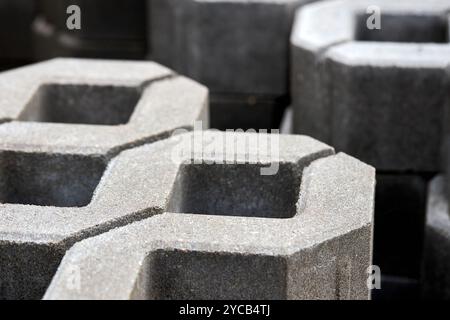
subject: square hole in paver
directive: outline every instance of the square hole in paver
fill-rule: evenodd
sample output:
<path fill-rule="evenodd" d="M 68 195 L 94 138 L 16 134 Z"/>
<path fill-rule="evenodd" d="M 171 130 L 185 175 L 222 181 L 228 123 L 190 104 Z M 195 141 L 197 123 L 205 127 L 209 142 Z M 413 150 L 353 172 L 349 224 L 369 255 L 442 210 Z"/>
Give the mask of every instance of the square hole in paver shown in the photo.
<path fill-rule="evenodd" d="M 370 29 L 366 26 L 369 15 L 362 15 L 358 17 L 356 28 L 356 40 L 361 41 L 388 42 L 415 43 L 448 43 L 448 21 L 440 16 L 419 16 L 411 15 L 403 16 L 389 14 L 381 12 L 381 17 L 380 22 L 381 29 Z"/>
<path fill-rule="evenodd" d="M 64 207 L 82 207 L 89 204 L 106 167 L 105 161 L 99 158 L 93 158 L 85 156 L 65 155 L 55 155 L 9 152 L 0 152 L 0 203 L 47 206 Z"/>
<path fill-rule="evenodd" d="M 300 175 L 292 165 L 280 163 L 279 171 L 274 175 L 260 175 L 261 165 L 243 164 L 215 164 L 211 165 L 205 164 L 187 164 L 181 166 L 172 193 L 172 197 L 168 208 L 170 212 L 216 215 L 274 218 L 292 218 L 296 212 L 296 207 L 300 186 Z"/>
<path fill-rule="evenodd" d="M 19 121 L 80 124 L 109 125 L 118 125 L 128 123 L 133 112 L 140 98 L 141 94 L 140 90 L 135 87 L 100 85 L 58 84 L 46 84 L 40 86 L 34 94 L 22 113 L 19 117 Z"/>

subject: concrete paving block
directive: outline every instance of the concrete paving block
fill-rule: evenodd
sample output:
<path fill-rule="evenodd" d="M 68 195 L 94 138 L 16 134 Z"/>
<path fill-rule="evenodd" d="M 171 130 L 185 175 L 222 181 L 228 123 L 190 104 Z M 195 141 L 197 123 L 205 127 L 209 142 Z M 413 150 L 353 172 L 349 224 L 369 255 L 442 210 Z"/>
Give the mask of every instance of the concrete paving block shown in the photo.
<path fill-rule="evenodd" d="M 37 4 L 38 14 L 33 24 L 34 52 L 36 59 L 45 59 L 64 56 L 96 58 L 131 59 L 144 59 L 146 55 L 146 31 L 145 0 L 136 0 L 132 1 L 116 0 L 112 6 L 110 1 L 104 0 L 87 0 L 65 1 L 39 0 Z M 81 13 L 81 29 L 69 30 L 66 24 L 69 15 L 66 11 L 70 5 L 76 5 L 80 7 Z"/>
<path fill-rule="evenodd" d="M 174 74 L 171 70 L 151 62 L 132 62 L 100 60 L 68 59 L 55 59 L 0 74 L 0 89 L 2 96 L 0 103 L 0 122 L 5 122 L 0 128 L 0 143 L 2 147 L 28 146 L 39 146 L 43 150 L 54 152 L 77 151 L 81 148 L 101 154 L 113 154 L 127 148 L 167 137 L 177 128 L 193 128 L 195 120 L 202 120 L 204 126 L 208 126 L 208 92 L 206 88 L 186 78 Z"/>
<path fill-rule="evenodd" d="M 448 203 L 448 198 L 446 194 L 447 183 L 444 175 L 439 175 L 430 184 L 429 188 L 426 223 L 423 274 L 422 284 L 424 297 L 430 299 L 439 299 L 446 300 L 450 299 L 450 276 L 449 272 L 450 268 L 450 217 Z"/>
<path fill-rule="evenodd" d="M 214 93 L 246 94 L 284 96 L 288 94 L 288 75 L 289 37 L 295 8 L 312 0 L 228 0 L 218 1 L 196 0 L 149 0 L 148 4 L 149 16 L 149 40 L 152 59 L 165 65 L 206 85 Z"/>
<path fill-rule="evenodd" d="M 160 204 L 164 202 L 164 191 L 169 189 L 167 184 L 171 182 L 171 168 L 162 163 L 153 163 L 135 152 L 124 152 L 110 161 L 105 155 L 80 149 L 78 153 L 68 152 L 51 153 L 41 150 L 37 145 L 32 152 L 29 147 L 17 147 L 13 150 L 1 149 L 0 154 L 0 213 L 0 299 L 38 299 L 42 297 L 52 278 L 65 252 L 77 241 L 161 212 Z M 163 173 L 165 177 L 154 181 L 153 178 Z"/>
<path fill-rule="evenodd" d="M 395 171 L 436 172 L 439 168 L 440 139 L 442 132 L 441 122 L 445 97 L 445 68 L 450 62 L 450 45 L 446 35 L 450 6 L 450 2 L 443 0 L 435 0 L 424 2 L 419 0 L 405 1 L 355 1 L 339 0 L 308 5 L 297 12 L 291 39 L 292 61 L 292 95 L 294 111 L 294 132 L 307 134 L 333 145 L 337 149 L 356 157 L 383 171 Z M 367 8 L 375 5 L 381 9 L 381 30 L 369 30 L 366 26 Z"/>
<path fill-rule="evenodd" d="M 228 133 L 209 131 L 200 136 L 196 133 L 181 135 L 123 153 L 137 164 L 142 158 L 151 168 L 155 163 L 168 165 L 166 171 L 157 171 L 146 183 L 153 186 L 155 181 L 163 181 L 166 185 L 156 184 L 154 193 L 140 193 L 144 202 L 147 196 L 160 199 L 154 205 L 166 212 L 75 244 L 65 256 L 44 298 L 49 299 L 369 299 L 366 270 L 371 263 L 375 176 L 374 169 L 345 154 L 335 154 L 332 148 L 309 137 L 284 135 L 279 136 L 279 155 L 264 157 L 250 164 L 251 151 L 239 148 L 224 148 L 224 144 L 239 145 L 239 141 L 263 141 L 268 135 L 245 133 Z M 278 171 L 273 175 L 261 175 L 261 169 L 278 164 Z M 233 160 L 225 164 L 217 162 L 224 157 Z M 174 148 L 180 157 L 173 161 Z"/>
<path fill-rule="evenodd" d="M 159 197 L 153 188 L 165 181 L 148 182 L 156 172 L 167 172 L 162 164 L 150 164 L 151 168 L 141 159 L 143 165 L 134 169 L 137 160 L 126 155 L 112 159 L 122 150 L 168 137 L 177 129 L 192 130 L 195 120 L 207 119 L 207 89 L 154 63 L 58 59 L 0 74 L 0 90 L 2 94 L 0 105 L 2 123 L 0 127 L 0 299 L 41 298 L 66 250 L 76 241 L 149 216 L 159 212 L 157 207 L 152 205 L 152 193 Z M 141 192 L 151 195 L 143 197 Z"/>

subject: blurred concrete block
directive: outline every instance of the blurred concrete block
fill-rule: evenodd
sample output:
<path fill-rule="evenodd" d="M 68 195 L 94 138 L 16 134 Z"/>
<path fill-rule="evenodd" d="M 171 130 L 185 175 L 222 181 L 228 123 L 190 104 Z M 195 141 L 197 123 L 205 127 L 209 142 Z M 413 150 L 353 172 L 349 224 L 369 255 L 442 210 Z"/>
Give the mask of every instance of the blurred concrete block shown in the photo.
<path fill-rule="evenodd" d="M 303 0 L 251 1 L 157 0 L 150 0 L 149 5 L 149 30 L 152 58 L 206 85 L 215 93 L 235 93 L 260 94 L 282 96 L 288 93 L 288 47 L 294 9 L 307 2 Z"/>
<path fill-rule="evenodd" d="M 309 137 L 285 135 L 279 136 L 279 156 L 274 158 L 264 157 L 253 163 L 246 161 L 250 156 L 248 149 L 222 149 L 222 141 L 236 145 L 240 141 L 252 141 L 270 137 L 262 134 L 205 132 L 197 141 L 196 133 L 183 135 L 125 152 L 124 156 L 137 162 L 143 159 L 150 166 L 155 163 L 167 164 L 167 171 L 160 171 L 147 181 L 150 186 L 155 181 L 163 181 L 165 185 L 156 185 L 159 191 L 146 194 L 160 201 L 153 204 L 166 212 L 78 243 L 67 253 L 45 296 L 47 299 L 369 299 L 366 270 L 371 264 L 372 248 L 372 224 L 374 200 L 374 169 L 344 154 L 334 155 L 333 149 Z M 279 169 L 272 175 L 261 175 L 261 169 L 277 164 Z M 173 149 L 178 147 L 183 155 L 174 162 Z M 75 273 L 79 280 L 77 286 L 72 286 L 70 280 Z M 236 160 L 224 164 L 217 161 L 224 158 Z M 195 145 L 204 147 L 199 152 L 191 149 Z M 213 146 L 219 148 L 217 153 L 212 152 Z"/>
<path fill-rule="evenodd" d="M 135 0 L 131 1 L 121 0 L 115 0 L 113 6 L 109 0 L 63 0 L 59 1 L 47 0 L 38 0 L 37 5 L 38 16 L 33 23 L 34 53 L 37 59 L 45 59 L 64 56 L 69 57 L 105 58 L 126 59 L 143 59 L 146 55 L 146 31 L 145 0 Z M 68 17 L 67 8 L 72 5 L 77 5 L 81 12 L 81 29 L 69 30 L 66 25 Z"/>
<path fill-rule="evenodd" d="M 435 0 L 424 2 L 419 0 L 405 1 L 344 1 L 323 2 L 309 5 L 298 11 L 291 39 L 292 61 L 292 95 L 294 111 L 294 129 L 296 133 L 307 134 L 319 139 L 384 171 L 397 171 L 434 172 L 439 169 L 439 155 L 442 130 L 441 122 L 445 97 L 445 68 L 450 62 L 450 46 L 447 35 L 450 2 L 443 0 Z M 378 6 L 381 11 L 381 30 L 369 30 L 365 24 L 370 14 L 365 13 L 369 6 Z"/>
<path fill-rule="evenodd" d="M 265 129 L 278 128 L 282 113 L 289 104 L 289 38 L 295 9 L 312 0 L 253 0 L 249 1 L 237 0 L 212 1 L 198 0 L 148 0 L 149 19 L 148 23 L 149 49 L 151 53 L 151 59 L 168 66 L 181 73 L 207 86 L 213 95 L 221 99 L 216 103 L 213 99 L 211 105 L 211 127 L 233 129 L 242 128 Z M 248 97 L 258 101 L 248 105 Z M 236 102 L 237 95 L 243 98 Z"/>

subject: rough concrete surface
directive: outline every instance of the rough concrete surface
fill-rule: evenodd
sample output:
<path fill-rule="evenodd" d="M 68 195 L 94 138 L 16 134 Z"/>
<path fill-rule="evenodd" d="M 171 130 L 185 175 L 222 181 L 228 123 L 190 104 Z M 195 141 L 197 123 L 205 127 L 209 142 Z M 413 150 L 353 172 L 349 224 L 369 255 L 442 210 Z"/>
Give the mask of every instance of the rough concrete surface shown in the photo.
<path fill-rule="evenodd" d="M 447 0 L 433 0 L 365 1 L 337 0 L 312 4 L 297 11 L 291 38 L 292 80 L 292 95 L 294 111 L 294 132 L 310 135 L 334 146 L 337 150 L 345 152 L 384 171 L 436 172 L 439 168 L 439 155 L 442 130 L 441 122 L 445 97 L 445 68 L 450 62 L 450 46 L 447 34 L 450 4 Z M 366 26 L 366 9 L 372 5 L 379 6 L 382 14 L 382 30 L 369 30 Z"/>
<path fill-rule="evenodd" d="M 153 199 L 160 197 L 154 188 L 164 183 L 164 179 L 148 184 L 152 176 L 165 171 L 164 164 L 147 163 L 143 160 L 137 169 L 135 160 L 126 154 L 115 157 L 122 150 L 168 137 L 177 129 L 192 130 L 195 120 L 207 119 L 208 104 L 207 89 L 154 63 L 82 60 L 72 59 L 57 59 L 0 74 L 0 110 L 3 123 L 0 127 L 0 297 L 7 299 L 28 298 L 41 298 L 66 250 L 77 241 L 158 213 L 158 207 L 152 204 Z"/>
<path fill-rule="evenodd" d="M 0 89 L 2 96 L 0 103 L 0 123 L 5 122 L 0 128 L 0 141 L 3 148 L 14 149 L 16 145 L 24 149 L 38 145 L 41 151 L 61 152 L 80 151 L 103 154 L 112 153 L 134 146 L 154 141 L 169 136 L 176 128 L 192 128 L 195 120 L 202 120 L 204 125 L 208 127 L 208 92 L 206 88 L 155 63 L 149 62 L 131 62 L 108 60 L 70 59 L 54 59 L 0 74 Z"/>
<path fill-rule="evenodd" d="M 250 157 L 249 150 L 218 150 L 211 152 L 210 146 L 219 146 L 223 138 L 234 143 L 268 136 L 248 133 L 221 133 L 209 131 L 201 136 L 200 145 L 193 134 L 179 135 L 163 141 L 124 152 L 117 161 L 127 166 L 125 185 L 115 187 L 119 190 L 135 190 L 135 198 L 160 214 L 77 243 L 66 255 L 45 295 L 45 299 L 282 299 L 369 299 L 366 269 L 371 264 L 374 199 L 374 169 L 345 154 L 335 154 L 332 148 L 308 137 L 284 135 L 279 137 L 280 155 L 274 159 L 263 157 L 253 164 L 246 162 Z M 279 170 L 276 175 L 260 176 L 260 168 L 279 163 Z M 217 163 L 224 155 L 234 160 L 226 164 Z M 180 157 L 173 161 L 174 148 L 181 148 Z M 143 190 L 143 186 L 154 191 Z"/>

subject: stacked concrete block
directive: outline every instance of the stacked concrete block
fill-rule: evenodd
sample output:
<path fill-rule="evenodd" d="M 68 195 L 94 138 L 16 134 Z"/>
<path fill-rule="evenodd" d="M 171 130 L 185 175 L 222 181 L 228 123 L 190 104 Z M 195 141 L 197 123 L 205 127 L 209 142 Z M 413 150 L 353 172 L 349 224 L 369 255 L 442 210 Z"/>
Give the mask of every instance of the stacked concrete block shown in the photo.
<path fill-rule="evenodd" d="M 212 126 L 219 129 L 234 128 L 277 128 L 281 119 L 281 115 L 289 100 L 288 77 L 289 36 L 295 9 L 311 0 L 231 0 L 215 1 L 193 0 L 149 0 L 149 40 L 152 59 L 170 67 L 208 86 L 211 91 Z"/>
<path fill-rule="evenodd" d="M 45 296 L 46 299 L 369 299 L 370 292 L 367 286 L 367 268 L 371 265 L 374 194 L 374 169 L 345 154 L 335 154 L 331 147 L 305 136 L 277 135 L 279 151 L 276 156 L 267 153 L 251 163 L 253 141 L 273 147 L 270 135 L 246 133 L 226 133 L 207 131 L 178 135 L 169 139 L 124 152 L 120 159 L 123 164 L 132 160 L 127 171 L 136 180 L 126 182 L 137 186 L 143 182 L 154 189 L 153 194 L 136 189 L 142 200 L 153 205 L 160 214 L 77 243 L 65 256 Z M 152 179 L 145 180 L 138 173 L 151 170 Z M 163 165 L 164 171 L 151 169 Z"/>
<path fill-rule="evenodd" d="M 37 0 L 38 14 L 33 24 L 34 52 L 37 59 L 45 59 L 62 56 L 69 57 L 103 58 L 122 59 L 144 59 L 146 55 L 146 44 L 145 29 L 146 21 L 144 0 L 135 0 L 131 1 L 117 0 L 112 4 L 109 0 Z M 79 6 L 81 14 L 81 29 L 70 30 L 67 26 L 67 20 L 73 14 L 72 10 L 68 13 L 66 9 L 73 5 Z"/>
<path fill-rule="evenodd" d="M 168 137 L 178 128 L 192 129 L 195 121 L 207 119 L 207 89 L 194 82 L 174 74 L 168 69 L 151 62 L 127 62 L 68 59 L 56 59 L 1 74 L 0 129 L 0 298 L 41 298 L 66 250 L 76 241 L 158 213 L 158 208 L 152 204 L 151 196 L 163 181 L 148 183 L 157 172 L 164 172 L 164 165 L 153 164 L 135 169 L 137 160 L 126 155 L 113 158 L 122 150 Z"/>
<path fill-rule="evenodd" d="M 311 135 L 332 145 L 338 150 L 346 152 L 376 167 L 378 174 L 375 243 L 375 260 L 386 273 L 418 280 L 425 208 L 426 186 L 429 179 L 439 168 L 443 109 L 445 98 L 445 68 L 450 62 L 450 45 L 448 37 L 448 27 L 450 3 L 444 0 L 420 1 L 350 1 L 343 0 L 312 4 L 297 12 L 296 19 L 291 38 L 292 70 L 292 102 L 294 113 L 294 132 Z M 373 22 L 373 8 L 381 11 L 381 29 L 369 29 L 367 23 Z M 399 229 L 406 241 L 390 241 L 398 238 Z"/>
<path fill-rule="evenodd" d="M 34 1 L 24 0 L 0 0 L 0 70 L 6 69 L 32 61 L 31 23 L 34 17 L 35 7 Z"/>

